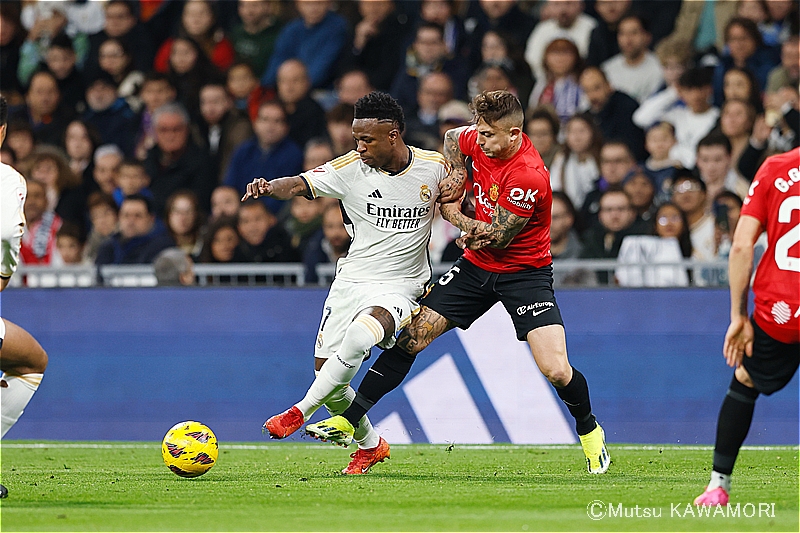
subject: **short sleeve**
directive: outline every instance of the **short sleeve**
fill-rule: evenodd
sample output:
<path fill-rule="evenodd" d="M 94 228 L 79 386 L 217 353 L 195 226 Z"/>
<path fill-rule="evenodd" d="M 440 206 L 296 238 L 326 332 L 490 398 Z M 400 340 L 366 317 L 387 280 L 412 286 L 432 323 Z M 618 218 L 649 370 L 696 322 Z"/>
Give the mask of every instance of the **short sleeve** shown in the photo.
<path fill-rule="evenodd" d="M 475 126 L 471 126 L 460 133 L 458 138 L 459 148 L 465 156 L 472 156 L 477 146 L 477 130 Z"/>
<path fill-rule="evenodd" d="M 762 165 L 756 174 L 749 188 L 748 193 L 743 202 L 741 214 L 751 216 L 759 220 L 763 228 L 767 226 L 767 213 L 769 186 L 772 180 L 770 178 L 772 175 L 771 164 L 769 161 Z"/>
<path fill-rule="evenodd" d="M 348 169 L 351 165 L 357 164 L 359 157 L 357 153 L 353 151 L 340 157 L 306 172 L 301 173 L 301 178 L 306 182 L 309 192 L 308 199 L 313 199 L 319 197 L 329 197 L 341 199 L 350 191 L 350 180 L 347 179 Z"/>

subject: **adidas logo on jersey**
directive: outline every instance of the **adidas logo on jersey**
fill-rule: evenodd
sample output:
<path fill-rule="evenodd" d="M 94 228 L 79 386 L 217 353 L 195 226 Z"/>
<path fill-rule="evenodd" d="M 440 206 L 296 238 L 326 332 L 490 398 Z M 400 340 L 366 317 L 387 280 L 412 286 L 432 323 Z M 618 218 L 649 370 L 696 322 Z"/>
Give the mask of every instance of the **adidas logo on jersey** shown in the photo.
<path fill-rule="evenodd" d="M 377 188 L 376 190 L 369 194 L 368 197 L 373 198 L 382 198 L 382 196 L 379 190 Z"/>

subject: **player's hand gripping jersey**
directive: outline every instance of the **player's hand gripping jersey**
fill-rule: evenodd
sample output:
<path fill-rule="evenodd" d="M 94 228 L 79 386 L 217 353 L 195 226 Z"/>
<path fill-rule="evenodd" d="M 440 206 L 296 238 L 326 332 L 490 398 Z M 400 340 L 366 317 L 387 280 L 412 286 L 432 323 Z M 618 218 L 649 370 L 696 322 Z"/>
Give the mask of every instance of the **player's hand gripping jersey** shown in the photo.
<path fill-rule="evenodd" d="M 25 220 L 23 210 L 27 191 L 25 180 L 18 172 L 8 165 L 0 163 L 0 239 L 2 248 L 0 252 L 0 276 L 7 279 L 15 272 L 19 262 L 21 241 L 24 231 Z"/>
<path fill-rule="evenodd" d="M 748 215 L 758 219 L 767 232 L 768 246 L 758 266 L 753 284 L 755 299 L 754 317 L 758 325 L 774 339 L 784 343 L 796 343 L 800 341 L 800 147 L 786 153 L 768 158 L 760 168 L 753 180 L 740 215 Z"/>
<path fill-rule="evenodd" d="M 550 235 L 552 192 L 550 185 L 549 172 L 529 138 L 524 133 L 520 150 L 509 161 L 486 156 L 477 144 L 478 131 L 473 126 L 463 131 L 459 137 L 459 147 L 464 154 L 472 159 L 476 219 L 490 224 L 497 204 L 519 217 L 531 217 L 525 227 L 516 235 L 507 248 L 501 249 L 486 247 L 476 251 L 466 250 L 463 256 L 474 264 L 488 271 L 497 273 L 510 272 L 549 265 L 552 261 L 550 250 Z"/>
<path fill-rule="evenodd" d="M 447 163 L 440 153 L 410 147 L 410 162 L 404 170 L 396 174 L 372 168 L 362 162 L 357 152 L 353 151 L 300 175 L 307 183 L 311 198 L 332 197 L 341 201 L 345 226 L 352 239 L 348 254 L 337 263 L 337 279 L 356 282 L 404 282 L 411 281 L 424 284 L 431 278 L 431 270 L 427 247 L 440 184 L 447 176 Z"/>

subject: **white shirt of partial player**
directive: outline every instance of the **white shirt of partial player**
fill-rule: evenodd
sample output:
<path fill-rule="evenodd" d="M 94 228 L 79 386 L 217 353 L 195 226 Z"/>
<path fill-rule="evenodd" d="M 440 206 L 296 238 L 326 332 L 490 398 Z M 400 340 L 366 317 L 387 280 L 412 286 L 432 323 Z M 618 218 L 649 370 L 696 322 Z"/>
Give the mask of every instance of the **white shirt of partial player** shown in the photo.
<path fill-rule="evenodd" d="M 0 255 L 0 276 L 9 277 L 15 272 L 20 259 L 20 248 L 25 222 L 23 209 L 27 191 L 25 180 L 18 172 L 8 165 L 0 163 L 0 242 L 1 246 Z"/>
<path fill-rule="evenodd" d="M 393 175 L 381 170 L 372 168 L 363 163 L 356 152 L 352 151 L 319 167 L 302 174 L 310 186 L 313 197 L 331 197 L 341 200 L 346 215 L 345 226 L 352 239 L 348 254 L 337 263 L 336 276 L 344 281 L 391 283 L 406 282 L 425 283 L 432 277 L 428 247 L 440 184 L 447 176 L 447 164 L 443 156 L 436 152 L 411 147 L 411 162 L 403 171 Z"/>

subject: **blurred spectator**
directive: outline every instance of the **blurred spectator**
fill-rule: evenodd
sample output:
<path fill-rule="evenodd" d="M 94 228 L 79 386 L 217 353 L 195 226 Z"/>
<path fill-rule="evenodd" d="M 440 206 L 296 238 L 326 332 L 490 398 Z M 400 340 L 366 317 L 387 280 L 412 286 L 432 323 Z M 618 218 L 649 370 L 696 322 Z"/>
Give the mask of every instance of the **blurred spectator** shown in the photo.
<path fill-rule="evenodd" d="M 664 85 L 659 91 L 642 101 L 634 113 L 633 118 L 634 123 L 646 130 L 651 126 L 662 121 L 662 117 L 673 108 L 685 106 L 679 95 L 679 80 L 686 70 L 691 58 L 691 50 L 687 42 L 664 42 L 656 48 L 656 51 L 664 77 Z"/>
<path fill-rule="evenodd" d="M 147 151 L 155 145 L 155 131 L 152 119 L 156 109 L 168 103 L 174 102 L 177 96 L 177 92 L 173 84 L 165 74 L 150 72 L 144 77 L 140 93 L 140 97 L 144 106 L 136 136 L 136 158 L 142 160 L 146 158 Z"/>
<path fill-rule="evenodd" d="M 525 56 L 537 79 L 545 78 L 545 73 L 543 64 L 544 52 L 548 44 L 556 38 L 565 38 L 575 42 L 582 58 L 586 57 L 588 52 L 591 33 L 597 25 L 597 21 L 583 12 L 585 6 L 583 1 L 573 0 L 549 0 L 543 8 L 542 21 L 534 29 L 527 41 Z"/>
<path fill-rule="evenodd" d="M 461 53 L 464 44 L 465 36 L 465 31 L 463 23 L 457 15 L 458 6 L 456 0 L 421 0 L 419 17 L 422 21 L 431 22 L 438 24 L 444 28 L 445 41 L 449 55 L 457 55 Z"/>
<path fill-rule="evenodd" d="M 309 95 L 311 85 L 306 67 L 301 61 L 294 59 L 289 59 L 279 67 L 277 75 L 277 96 L 283 104 L 287 114 L 286 119 L 289 126 L 289 137 L 299 146 L 304 146 L 312 138 L 326 135 L 325 118 L 325 113 L 321 106 Z"/>
<path fill-rule="evenodd" d="M 159 286 L 189 286 L 195 284 L 195 278 L 192 259 L 185 251 L 179 248 L 167 248 L 159 253 L 153 262 L 155 275 Z"/>
<path fill-rule="evenodd" d="M 91 225 L 91 230 L 87 238 L 83 251 L 85 261 L 94 264 L 100 245 L 114 233 L 118 230 L 118 207 L 112 196 L 99 191 L 90 194 L 87 200 L 87 209 Z"/>
<path fill-rule="evenodd" d="M 713 84 L 714 90 L 714 105 L 721 106 L 723 99 L 723 78 L 726 71 L 733 66 L 749 69 L 754 75 L 758 83 L 758 91 L 765 89 L 768 73 L 781 62 L 775 49 L 764 47 L 761 35 L 755 23 L 748 19 L 740 17 L 733 17 L 725 27 L 726 52 L 721 55 L 719 64 L 715 67 Z"/>
<path fill-rule="evenodd" d="M 560 122 L 551 107 L 543 106 L 532 109 L 534 110 L 529 113 L 525 128 L 525 132 L 531 140 L 539 153 L 546 167 L 550 169 L 557 153 L 560 151 L 561 147 L 558 141 L 560 129 Z"/>
<path fill-rule="evenodd" d="M 81 177 L 82 187 L 85 191 L 92 188 L 93 162 L 93 156 L 96 149 L 101 143 L 99 136 L 94 128 L 86 125 L 82 120 L 73 120 L 68 125 L 65 131 L 64 145 L 70 168 L 75 174 Z"/>
<path fill-rule="evenodd" d="M 13 150 L 6 146 L 2 146 L 4 147 L 0 147 L 0 162 L 7 165 L 14 167 L 16 166 L 16 157 Z"/>
<path fill-rule="evenodd" d="M 598 24 L 592 31 L 590 35 L 588 51 L 586 57 L 586 64 L 590 66 L 599 66 L 605 61 L 620 52 L 617 37 L 618 25 L 623 16 L 627 14 L 631 6 L 631 0 L 596 0 L 595 9 L 599 17 Z"/>
<path fill-rule="evenodd" d="M 246 63 L 235 63 L 228 71 L 226 79 L 226 87 L 228 91 L 233 99 L 236 109 L 246 114 L 251 121 L 254 121 L 258 111 L 258 107 L 263 100 L 274 98 L 274 91 L 265 89 L 259 85 L 259 81 L 250 65 Z"/>
<path fill-rule="evenodd" d="M 602 259 L 617 258 L 623 239 L 628 235 L 644 234 L 640 228 L 634 228 L 635 214 L 630 203 L 630 199 L 624 191 L 617 187 L 612 187 L 603 192 L 599 200 L 599 208 L 598 223 L 587 230 L 583 238 L 584 249 L 581 254 L 581 258 L 596 259 Z M 598 284 L 609 285 L 609 276 L 607 271 L 599 271 L 597 275 Z"/>
<path fill-rule="evenodd" d="M 505 66 L 501 64 L 486 63 L 481 65 L 471 79 L 469 85 L 468 98 L 472 99 L 479 93 L 486 91 L 505 90 L 518 97 L 518 90 L 514 85 L 511 71 Z"/>
<path fill-rule="evenodd" d="M 659 207 L 656 212 L 654 218 L 655 222 L 654 229 L 656 235 L 663 238 L 677 238 L 682 258 L 687 259 L 691 258 L 693 253 L 688 221 L 683 211 L 675 204 L 671 202 L 666 202 Z"/>
<path fill-rule="evenodd" d="M 233 45 L 218 25 L 212 4 L 209 0 L 187 0 L 183 5 L 180 23 L 177 32 L 178 36 L 187 37 L 196 42 L 205 57 L 220 71 L 226 71 L 233 63 L 235 54 Z M 167 72 L 174 38 L 168 38 L 157 51 L 154 63 L 155 70 L 159 72 Z"/>
<path fill-rule="evenodd" d="M 156 145 L 148 151 L 144 166 L 151 178 L 150 188 L 153 193 L 155 213 L 161 214 L 167 199 L 171 194 L 180 189 L 190 189 L 197 195 L 201 209 L 205 210 L 209 208 L 211 192 L 216 182 L 208 153 L 190 140 L 189 129 L 190 120 L 186 110 L 178 104 L 167 104 L 156 110 L 153 119 L 156 135 Z"/>
<path fill-rule="evenodd" d="M 168 233 L 177 247 L 189 255 L 196 256 L 200 253 L 202 246 L 200 231 L 203 222 L 196 195 L 190 190 L 179 190 L 171 195 L 167 200 L 165 208 L 165 222 Z"/>
<path fill-rule="evenodd" d="M 558 38 L 551 41 L 544 50 L 543 65 L 544 75 L 537 80 L 530 97 L 529 106 L 549 105 L 555 110 L 562 125 L 566 125 L 567 120 L 584 104 L 585 97 L 578 81 L 578 76 L 583 67 L 583 62 L 574 43 L 567 39 Z"/>
<path fill-rule="evenodd" d="M 88 82 L 86 90 L 86 98 L 87 108 L 80 118 L 87 124 L 95 128 L 104 144 L 115 144 L 128 156 L 133 155 L 135 147 L 135 137 L 138 118 L 134 112 L 128 105 L 125 99 L 118 96 L 116 84 L 110 74 L 102 71 L 95 79 Z"/>
<path fill-rule="evenodd" d="M 645 137 L 647 150 L 651 156 L 645 162 L 643 168 L 646 175 L 652 180 L 656 190 L 655 203 L 660 204 L 670 200 L 672 182 L 680 163 L 671 153 L 676 144 L 673 124 L 665 122 L 659 122 L 648 129 Z"/>
<path fill-rule="evenodd" d="M 120 166 L 124 158 L 122 151 L 115 145 L 101 145 L 94 151 L 93 182 L 88 189 L 92 191 L 98 190 L 108 195 L 112 195 L 117 186 L 117 179 Z"/>
<path fill-rule="evenodd" d="M 523 47 L 537 23 L 536 19 L 521 9 L 518 0 L 478 0 L 478 2 L 470 2 L 469 9 L 464 25 L 466 31 L 465 52 L 469 60 L 469 69 L 474 70 L 481 62 L 481 50 L 484 34 L 489 31 L 502 31 L 511 36 L 516 46 Z"/>
<path fill-rule="evenodd" d="M 24 118 L 19 117 L 8 122 L 6 130 L 6 140 L 3 146 L 11 149 L 14 151 L 16 162 L 16 168 L 23 176 L 30 169 L 31 157 L 36 144 L 31 124 Z"/>
<path fill-rule="evenodd" d="M 60 107 L 61 99 L 57 81 L 53 74 L 48 71 L 38 71 L 32 77 L 25 98 L 25 105 L 9 111 L 9 122 L 18 119 L 26 120 L 31 125 L 35 141 L 42 144 L 51 144 L 56 145 L 61 142 L 68 121 L 72 118 L 69 111 Z"/>
<path fill-rule="evenodd" d="M 715 218 L 715 243 L 716 257 L 724 259 L 728 257 L 733 240 L 733 235 L 740 216 L 743 201 L 739 196 L 727 190 L 723 190 L 714 197 L 712 205 L 712 212 Z"/>
<path fill-rule="evenodd" d="M 347 24 L 344 18 L 330 10 L 331 6 L 330 0 L 294 0 L 299 16 L 288 23 L 280 32 L 266 70 L 261 77 L 261 84 L 271 88 L 276 86 L 278 69 L 283 62 L 292 58 L 298 59 L 306 65 L 311 82 L 312 88 L 325 88 L 332 82 L 335 75 L 335 64 L 347 44 Z"/>
<path fill-rule="evenodd" d="M 291 245 L 290 236 L 278 222 L 276 216 L 261 202 L 256 200 L 243 203 L 240 208 L 237 227 L 242 239 L 238 247 L 245 262 L 267 263 L 272 262 L 284 263 L 289 262 L 296 262 L 300 260 L 299 253 Z"/>
<path fill-rule="evenodd" d="M 138 112 L 142 109 L 142 101 L 139 94 L 145 78 L 142 72 L 134 69 L 132 54 L 122 40 L 111 38 L 101 43 L 99 51 L 99 64 L 101 71 L 109 74 L 117 87 L 117 95 L 124 99 L 133 111 Z"/>
<path fill-rule="evenodd" d="M 118 206 L 120 206 L 124 198 L 131 195 L 138 194 L 153 200 L 153 195 L 149 188 L 151 179 L 146 170 L 143 163 L 137 160 L 124 160 L 119 166 L 116 179 L 117 187 L 112 194 Z"/>
<path fill-rule="evenodd" d="M 374 90 L 367 74 L 361 70 L 354 69 L 345 72 L 335 81 L 335 88 L 339 102 L 348 105 L 352 107 L 358 99 L 368 94 Z"/>
<path fill-rule="evenodd" d="M 530 67 L 524 58 L 522 46 L 508 33 L 497 30 L 489 30 L 484 34 L 481 44 L 481 65 L 499 65 L 505 67 L 509 74 L 512 84 L 517 90 L 517 94 L 521 102 L 528 102 L 534 85 L 533 75 Z M 472 93 L 475 88 L 469 87 L 468 92 Z"/>
<path fill-rule="evenodd" d="M 427 74 L 433 72 L 442 72 L 448 75 L 452 82 L 454 98 L 465 99 L 467 79 L 469 75 L 466 64 L 461 57 L 448 57 L 442 26 L 431 23 L 422 23 L 416 28 L 414 40 L 406 52 L 404 62 L 393 80 L 390 92 L 402 106 L 406 114 L 410 115 L 417 111 L 417 96 L 420 80 Z"/>
<path fill-rule="evenodd" d="M 436 150 L 442 152 L 445 133 L 450 129 L 470 125 L 473 120 L 473 114 L 467 103 L 459 100 L 451 100 L 439 108 L 438 114 L 439 134 L 439 141 Z M 471 186 L 467 185 L 468 190 Z"/>
<path fill-rule="evenodd" d="M 694 175 L 689 171 L 684 170 L 678 173 L 673 184 L 672 200 L 685 215 L 688 223 L 691 237 L 693 258 L 700 261 L 708 261 L 713 260 L 715 255 L 714 228 L 714 219 L 708 208 L 706 186 L 702 179 Z"/>
<path fill-rule="evenodd" d="M 305 172 L 321 166 L 328 161 L 332 161 L 335 157 L 332 146 L 328 140 L 323 137 L 312 139 L 305 145 L 303 152 L 304 153 L 302 170 Z"/>
<path fill-rule="evenodd" d="M 581 255 L 583 246 L 574 227 L 576 219 L 576 211 L 574 206 L 567 195 L 560 191 L 554 191 L 552 196 L 550 233 L 551 247 L 551 253 L 554 260 L 565 259 L 578 259 Z M 553 274 L 554 284 L 561 285 L 581 285 L 594 280 L 590 273 L 581 269 L 565 269 L 555 265 Z"/>
<path fill-rule="evenodd" d="M 88 264 L 84 259 L 83 252 L 84 248 L 84 244 L 82 233 L 76 225 L 67 222 L 62 224 L 56 234 L 56 247 L 63 265 L 81 265 Z"/>
<path fill-rule="evenodd" d="M 556 155 L 550 168 L 551 185 L 554 190 L 565 192 L 574 205 L 582 206 L 586 199 L 587 194 L 593 190 L 596 182 L 600 175 L 600 152 L 602 144 L 601 134 L 589 115 L 579 113 L 567 121 L 565 128 L 566 132 L 564 146 L 561 152 Z"/>
<path fill-rule="evenodd" d="M 589 102 L 589 112 L 595 121 L 605 139 L 616 139 L 625 142 L 633 154 L 636 160 L 644 160 L 644 135 L 642 130 L 632 122 L 632 116 L 638 106 L 637 102 L 629 96 L 612 88 L 602 70 L 596 67 L 589 67 L 582 72 L 580 79 L 580 84 Z"/>
<path fill-rule="evenodd" d="M 709 209 L 716 195 L 723 190 L 728 190 L 743 198 L 747 196 L 749 187 L 748 182 L 741 178 L 731 165 L 731 145 L 729 139 L 719 132 L 713 132 L 699 141 L 697 149 L 697 167 L 700 178 L 705 182 Z"/>
<path fill-rule="evenodd" d="M 394 0 L 358 0 L 358 11 L 361 18 L 355 25 L 350 41 L 351 47 L 345 47 L 338 70 L 359 69 L 369 74 L 369 83 L 380 91 L 389 91 L 395 75 L 401 65 L 403 58 L 400 44 L 406 42 L 407 28 L 407 17 L 398 13 Z"/>
<path fill-rule="evenodd" d="M 246 192 L 246 186 L 253 178 L 261 176 L 270 179 L 278 177 L 298 175 L 302 170 L 303 154 L 301 148 L 288 137 L 289 127 L 286 121 L 286 113 L 281 103 L 277 101 L 266 101 L 259 106 L 258 116 L 253 125 L 255 136 L 240 145 L 233 155 L 225 178 L 224 183 L 235 188 L 241 196 Z M 271 198 L 259 199 L 275 213 L 279 212 L 285 202 Z"/>
<path fill-rule="evenodd" d="M 211 82 L 204 85 L 200 91 L 200 119 L 191 124 L 194 135 L 199 140 L 198 145 L 207 151 L 211 159 L 212 173 L 221 184 L 235 149 L 253 135 L 252 125 L 245 114 L 234 107 L 233 100 L 222 82 Z"/>
<path fill-rule="evenodd" d="M 212 221 L 207 230 L 205 236 L 202 250 L 198 258 L 198 262 L 203 263 L 240 263 L 245 261 L 239 248 L 241 238 L 238 232 L 236 218 L 232 217 L 223 216 Z"/>
<path fill-rule="evenodd" d="M 119 211 L 119 231 L 111 235 L 99 248 L 95 263 L 99 265 L 114 264 L 134 264 L 151 263 L 161 251 L 173 245 L 171 237 L 161 228 L 155 224 L 156 218 L 152 203 L 149 199 L 140 195 L 132 195 L 124 199 Z"/>
<path fill-rule="evenodd" d="M 611 140 L 602 145 L 600 152 L 600 177 L 595 183 L 595 187 L 587 194 L 580 211 L 578 223 L 578 229 L 582 231 L 591 226 L 596 224 L 600 206 L 599 199 L 608 188 L 621 188 L 625 179 L 636 169 L 636 162 L 628 146 L 623 141 Z"/>
<path fill-rule="evenodd" d="M 58 266 L 62 263 L 56 245 L 56 235 L 62 224 L 62 219 L 48 204 L 46 189 L 44 183 L 30 179 L 27 185 L 28 191 L 24 206 L 24 213 L 27 225 L 27 230 L 23 235 L 20 250 L 20 263 L 27 265 L 45 265 Z"/>
<path fill-rule="evenodd" d="M 652 228 L 656 206 L 654 202 L 655 196 L 655 187 L 653 183 L 641 168 L 637 168 L 632 174 L 627 177 L 623 183 L 623 189 L 630 198 L 632 208 L 635 212 L 637 224 L 641 227 Z"/>
<path fill-rule="evenodd" d="M 22 8 L 21 19 L 23 25 L 28 31 L 20 52 L 20 61 L 17 73 L 19 80 L 23 86 L 27 84 L 30 78 L 46 55 L 52 39 L 66 29 L 67 21 L 65 3 L 37 1 L 28 3 Z"/>
<path fill-rule="evenodd" d="M 352 132 L 352 122 L 354 118 L 354 108 L 352 104 L 344 103 L 340 103 L 331 108 L 326 114 L 326 123 L 328 136 L 331 141 L 334 151 L 335 156 L 337 157 L 355 149 L 355 143 Z"/>
<path fill-rule="evenodd" d="M 84 65 L 84 71 L 89 77 L 93 77 L 100 70 L 99 63 L 99 50 L 102 43 L 109 38 L 115 38 L 121 40 L 129 50 L 136 50 L 132 57 L 135 70 L 142 72 L 149 72 L 152 68 L 155 51 L 155 44 L 144 25 L 140 23 L 137 17 L 137 4 L 128 0 L 108 0 L 105 5 L 105 24 L 102 31 L 89 36 L 90 49 Z"/>
<path fill-rule="evenodd" d="M 0 91 L 7 99 L 10 105 L 17 103 L 21 100 L 23 87 L 17 75 L 20 59 L 20 52 L 27 33 L 20 20 L 20 4 L 11 2 L 0 2 L 0 70 L 3 74 L 0 78 Z"/>
<path fill-rule="evenodd" d="M 663 121 L 671 123 L 675 129 L 675 136 L 678 144 L 673 155 L 678 158 L 685 168 L 693 168 L 695 163 L 696 149 L 698 141 L 711 131 L 716 124 L 719 116 L 719 110 L 711 105 L 712 88 L 711 83 L 711 75 L 708 69 L 697 68 L 686 71 L 679 79 L 677 94 L 684 103 L 685 107 L 674 106 L 659 117 L 657 112 L 649 116 L 636 115 L 636 122 L 639 126 L 647 128 L 656 122 Z"/>
<path fill-rule="evenodd" d="M 237 190 L 232 187 L 225 185 L 219 185 L 213 191 L 211 197 L 211 214 L 208 221 L 214 221 L 222 218 L 231 217 L 235 218 L 238 213 L 240 202 L 240 196 Z"/>
<path fill-rule="evenodd" d="M 774 93 L 784 87 L 789 86 L 797 87 L 800 83 L 800 36 L 796 34 L 787 37 L 781 46 L 781 61 L 780 65 L 771 70 L 767 79 L 766 90 L 767 93 Z"/>
<path fill-rule="evenodd" d="M 769 46 L 775 46 L 785 41 L 792 34 L 797 35 L 800 23 L 798 15 L 798 4 L 792 0 L 771 0 L 764 3 L 768 14 L 767 22 L 759 28 L 764 38 L 764 42 Z"/>
<path fill-rule="evenodd" d="M 612 87 L 626 94 L 641 103 L 656 92 L 662 85 L 664 80 L 661 65 L 655 54 L 648 49 L 651 43 L 652 39 L 647 22 L 641 17 L 636 15 L 626 15 L 619 21 L 618 40 L 620 53 L 602 63 L 602 69 L 605 73 Z"/>
<path fill-rule="evenodd" d="M 761 95 L 757 82 L 751 71 L 746 68 L 732 67 L 725 74 L 723 78 L 723 102 L 730 100 L 743 100 L 751 104 L 757 112 L 763 112 L 763 107 Z"/>
<path fill-rule="evenodd" d="M 241 23 L 233 28 L 230 33 L 230 38 L 235 51 L 235 58 L 237 62 L 246 62 L 256 72 L 260 73 L 264 72 L 274 49 L 276 40 L 283 26 L 280 16 L 281 6 L 280 0 L 238 0 L 238 13 Z"/>
<path fill-rule="evenodd" d="M 171 45 L 167 73 L 172 85 L 176 88 L 178 101 L 182 103 L 194 120 L 200 116 L 199 107 L 199 95 L 200 89 L 204 84 L 222 79 L 220 72 L 214 67 L 197 42 L 192 38 L 179 36 L 174 39 Z"/>
<path fill-rule="evenodd" d="M 728 138 L 731 146 L 731 156 L 733 169 L 737 169 L 739 160 L 747 145 L 755 123 L 756 115 L 756 110 L 747 102 L 743 100 L 732 99 L 726 100 L 721 109 L 719 131 Z"/>
<path fill-rule="evenodd" d="M 59 91 L 61 95 L 61 105 L 65 106 L 71 114 L 81 109 L 84 104 L 85 88 L 84 78 L 76 66 L 77 59 L 72 41 L 63 31 L 53 37 L 44 55 L 45 67 L 53 74 L 57 81 Z"/>
<path fill-rule="evenodd" d="M 67 159 L 61 150 L 53 146 L 42 145 L 35 149 L 28 181 L 36 181 L 44 185 L 46 192 L 48 210 L 52 210 L 64 220 L 71 222 L 83 227 L 85 223 L 85 197 L 80 187 L 80 176 L 76 175 L 70 168 Z"/>
<path fill-rule="evenodd" d="M 338 260 L 348 254 L 351 238 L 345 227 L 340 205 L 335 202 L 331 202 L 324 208 L 322 224 L 324 238 L 320 243 L 319 247 L 308 251 L 304 260 L 306 282 L 315 283 L 318 279 L 316 265 L 330 263 L 335 265 Z"/>
<path fill-rule="evenodd" d="M 417 95 L 417 112 L 406 114 L 406 129 L 404 137 L 409 144 L 422 148 L 435 151 L 441 144 L 441 137 L 439 129 L 439 111 L 443 105 L 453 99 L 453 88 L 451 80 L 447 74 L 439 72 L 432 72 L 427 74 L 421 79 Z"/>
<path fill-rule="evenodd" d="M 686 42 L 691 43 L 693 49 L 700 54 L 721 52 L 725 48 L 724 30 L 728 22 L 736 13 L 738 0 L 716 0 L 712 1 L 683 1 L 680 6 L 680 10 L 674 24 L 674 31 L 664 39 L 664 42 Z"/>
<path fill-rule="evenodd" d="M 295 196 L 290 201 L 288 216 L 282 224 L 290 237 L 291 246 L 298 251 L 302 262 L 306 258 L 309 251 L 318 246 L 323 237 L 322 224 L 322 217 L 327 201 L 321 198 L 312 200 L 299 196 Z"/>

